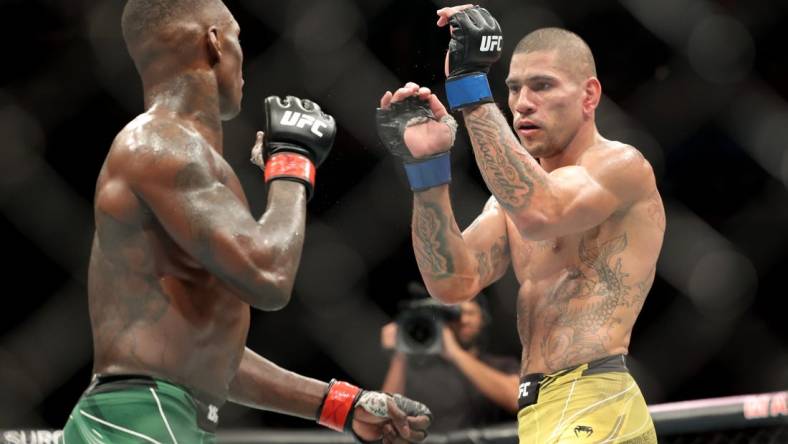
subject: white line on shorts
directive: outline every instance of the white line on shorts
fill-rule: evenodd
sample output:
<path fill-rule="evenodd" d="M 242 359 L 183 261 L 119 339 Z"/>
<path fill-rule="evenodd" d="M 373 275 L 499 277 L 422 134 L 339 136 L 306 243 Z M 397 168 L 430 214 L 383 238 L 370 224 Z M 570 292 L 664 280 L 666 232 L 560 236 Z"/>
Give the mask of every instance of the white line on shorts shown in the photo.
<path fill-rule="evenodd" d="M 573 380 L 570 392 L 568 395 L 563 409 L 559 420 L 555 428 L 551 434 L 548 439 L 552 439 L 560 430 L 566 411 L 574 390 L 576 383 L 580 377 L 580 374 Z"/>
<path fill-rule="evenodd" d="M 167 429 L 172 439 L 174 444 L 179 444 L 174 436 L 174 435 L 163 411 L 160 401 L 153 388 L 149 388 L 157 404 L 159 411 Z"/>
<path fill-rule="evenodd" d="M 606 398 L 589 405 L 582 409 L 576 412 L 562 424 L 558 425 L 562 428 L 567 424 L 571 423 L 574 419 L 597 406 L 597 405 L 602 404 L 612 399 L 620 396 L 624 394 L 637 387 L 638 386 L 634 383 L 627 388 L 617 393 Z"/>
<path fill-rule="evenodd" d="M 147 436 L 142 434 L 120 426 L 113 424 L 109 422 L 96 417 L 80 409 L 80 413 L 85 416 L 95 421 L 108 426 L 122 431 L 141 438 L 149 442 L 156 444 L 163 444 Z"/>

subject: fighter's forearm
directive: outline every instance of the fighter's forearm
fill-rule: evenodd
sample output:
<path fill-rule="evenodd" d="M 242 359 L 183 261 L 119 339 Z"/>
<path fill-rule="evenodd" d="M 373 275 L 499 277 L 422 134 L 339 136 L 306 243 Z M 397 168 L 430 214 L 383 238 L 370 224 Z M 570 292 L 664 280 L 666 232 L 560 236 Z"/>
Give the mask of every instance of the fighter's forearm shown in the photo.
<path fill-rule="evenodd" d="M 513 413 L 517 411 L 517 394 L 519 379 L 517 375 L 504 373 L 486 364 L 470 353 L 463 351 L 452 359 L 455 364 L 466 376 L 479 391 L 502 408 Z"/>
<path fill-rule="evenodd" d="M 229 397 L 230 401 L 253 408 L 279 412 L 314 420 L 328 387 L 327 383 L 299 375 L 278 366 L 247 348 L 244 353 L 239 370 L 231 383 Z"/>
<path fill-rule="evenodd" d="M 510 128 L 508 123 L 495 104 L 490 103 L 464 109 L 463 113 L 468 133 L 470 137 L 478 167 L 487 186 L 501 205 L 512 215 L 527 211 L 535 197 L 549 196 L 548 183 L 548 176 L 535 159 L 522 147 Z"/>
<path fill-rule="evenodd" d="M 425 283 L 431 295 L 445 302 L 454 303 L 469 299 L 478 292 L 479 276 L 475 269 L 475 263 L 472 254 L 466 245 L 454 217 L 449 198 L 448 186 L 444 185 L 415 193 L 412 223 L 412 242 L 418 266 Z"/>
<path fill-rule="evenodd" d="M 291 181 L 277 180 L 270 183 L 266 210 L 258 222 L 265 239 L 264 255 L 258 257 L 256 263 L 261 265 L 261 269 L 270 270 L 270 281 L 274 283 L 285 301 L 289 301 L 300 261 L 305 232 L 306 206 L 306 193 L 303 185 Z"/>

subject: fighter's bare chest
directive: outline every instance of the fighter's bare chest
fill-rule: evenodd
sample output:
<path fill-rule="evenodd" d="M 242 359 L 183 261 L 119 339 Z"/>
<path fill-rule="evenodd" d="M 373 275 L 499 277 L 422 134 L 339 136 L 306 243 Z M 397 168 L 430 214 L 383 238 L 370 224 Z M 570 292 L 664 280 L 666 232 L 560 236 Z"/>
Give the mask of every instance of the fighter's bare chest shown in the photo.
<path fill-rule="evenodd" d="M 520 281 L 527 280 L 541 280 L 559 272 L 577 261 L 576 245 L 579 241 L 571 236 L 536 241 L 521 239 L 510 239 L 510 247 L 512 254 L 512 263 L 515 273 Z"/>
<path fill-rule="evenodd" d="M 525 239 L 514 230 L 510 230 L 509 239 L 513 270 L 520 282 L 529 281 L 538 282 L 548 280 L 563 273 L 568 270 L 575 269 L 582 266 L 581 257 L 583 246 L 595 243 L 601 231 L 599 225 L 589 230 L 572 234 L 538 241 Z"/>

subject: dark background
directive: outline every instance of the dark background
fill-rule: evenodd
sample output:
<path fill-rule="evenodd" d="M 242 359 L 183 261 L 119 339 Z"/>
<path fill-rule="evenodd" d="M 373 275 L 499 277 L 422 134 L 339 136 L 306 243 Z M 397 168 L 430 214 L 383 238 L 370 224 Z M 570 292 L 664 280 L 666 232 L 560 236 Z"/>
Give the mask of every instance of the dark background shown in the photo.
<path fill-rule="evenodd" d="M 649 403 L 770 391 L 788 388 L 788 356 L 784 280 L 788 274 L 788 65 L 784 49 L 788 40 L 788 8 L 784 2 L 647 0 L 581 1 L 483 1 L 501 23 L 505 37 L 503 58 L 490 72 L 494 95 L 505 105 L 504 79 L 513 46 L 528 32 L 542 26 L 563 26 L 580 34 L 593 49 L 605 97 L 596 117 L 603 136 L 636 145 L 653 164 L 666 207 L 668 226 L 656 281 L 632 336 L 631 366 Z M 340 128 L 332 155 L 319 171 L 316 196 L 310 204 L 306 243 L 293 302 L 279 313 L 255 313 L 248 345 L 286 368 L 321 379 L 344 378 L 371 388 L 380 387 L 388 361 L 379 347 L 379 329 L 396 314 L 398 303 L 408 298 L 407 285 L 418 278 L 409 238 L 411 196 L 398 163 L 386 155 L 374 133 L 373 112 L 380 95 L 410 79 L 442 93 L 442 65 L 448 32 L 435 26 L 435 10 L 449 2 L 375 0 L 297 1 L 226 1 L 241 25 L 246 84 L 243 113 L 225 126 L 225 155 L 237 171 L 257 216 L 265 209 L 265 188 L 259 171 L 247 161 L 255 130 L 262 126 L 262 97 L 289 94 L 312 98 L 337 118 Z M 141 87 L 120 35 L 121 0 L 1 0 L 0 11 L 4 29 L 0 91 L 0 231 L 5 252 L 3 305 L 0 314 L 0 428 L 60 427 L 90 377 L 92 351 L 86 301 L 86 267 L 92 230 L 92 197 L 97 173 L 115 134 L 142 109 Z M 454 150 L 452 195 L 459 223 L 464 228 L 481 209 L 488 196 L 462 129 Z M 514 307 L 517 286 L 511 274 L 487 291 L 495 321 L 489 333 L 491 351 L 519 356 Z M 307 421 L 230 406 L 223 410 L 223 426 L 311 426 Z"/>

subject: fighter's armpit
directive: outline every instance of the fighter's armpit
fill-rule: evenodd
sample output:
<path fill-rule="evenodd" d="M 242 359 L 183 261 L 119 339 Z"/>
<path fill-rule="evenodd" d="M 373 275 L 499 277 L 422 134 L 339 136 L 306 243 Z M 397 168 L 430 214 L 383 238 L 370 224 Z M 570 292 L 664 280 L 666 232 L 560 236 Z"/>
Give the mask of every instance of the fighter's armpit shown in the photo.
<path fill-rule="evenodd" d="M 477 263 L 476 270 L 479 276 L 481 286 L 485 287 L 500 278 L 505 272 L 510 262 L 509 242 L 504 211 L 497 202 L 494 196 L 491 196 L 486 203 L 480 215 L 461 233 L 467 246 L 472 250 Z"/>

